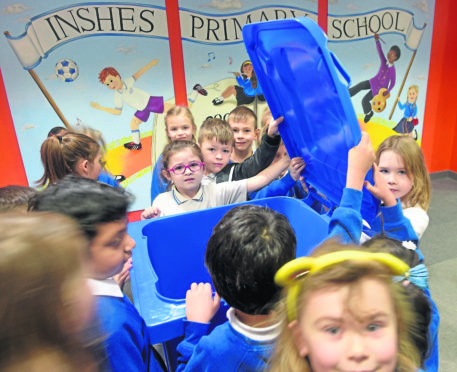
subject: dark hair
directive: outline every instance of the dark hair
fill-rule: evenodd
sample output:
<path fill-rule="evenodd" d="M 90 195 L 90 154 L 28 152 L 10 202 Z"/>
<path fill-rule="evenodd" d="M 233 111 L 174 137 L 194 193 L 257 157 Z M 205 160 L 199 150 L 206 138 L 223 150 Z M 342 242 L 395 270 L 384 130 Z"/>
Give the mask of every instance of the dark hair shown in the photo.
<path fill-rule="evenodd" d="M 401 51 L 399 47 L 396 45 L 394 45 L 389 49 L 395 52 L 393 53 L 395 53 L 397 58 L 395 59 L 397 60 L 399 59 L 401 55 Z"/>
<path fill-rule="evenodd" d="M 296 254 L 296 238 L 293 230 L 285 216 L 266 207 L 250 205 L 242 205 L 229 210 L 214 228 L 207 245 L 205 256 L 205 264 L 211 276 L 215 290 L 232 307 L 251 315 L 268 314 L 274 307 L 280 296 L 281 289 L 274 283 L 274 276 L 277 270 L 285 263 L 295 258 Z"/>
<path fill-rule="evenodd" d="M 416 316 L 414 329 L 409 331 L 411 339 L 418 349 L 421 359 L 422 365 L 429 354 L 428 330 L 432 314 L 432 310 L 430 302 L 422 289 L 417 287 L 409 281 L 408 284 L 400 283 L 414 311 Z M 382 235 L 378 235 L 363 243 L 362 246 L 369 250 L 388 253 L 400 258 L 412 268 L 420 264 L 420 258 L 416 251 L 403 246 L 401 241 Z"/>
<path fill-rule="evenodd" d="M 36 193 L 35 189 L 27 186 L 15 185 L 9 185 L 4 187 L 0 187 L 0 212 L 3 212 L 15 209 L 21 207 L 27 207 L 29 198 Z"/>
<path fill-rule="evenodd" d="M 60 133 L 60 135 L 61 135 L 69 130 L 65 127 L 59 126 L 55 126 L 57 127 L 53 127 L 48 133 L 47 137 L 50 137 L 56 135 Z"/>
<path fill-rule="evenodd" d="M 107 223 L 117 221 L 126 217 L 127 209 L 132 199 L 131 195 L 126 192 L 123 188 L 115 187 L 87 178 L 68 175 L 61 180 L 54 184 L 50 185 L 29 200 L 29 211 L 48 211 L 63 214 L 74 218 L 79 224 L 86 237 L 91 241 L 97 234 L 97 228 L 99 224 Z"/>

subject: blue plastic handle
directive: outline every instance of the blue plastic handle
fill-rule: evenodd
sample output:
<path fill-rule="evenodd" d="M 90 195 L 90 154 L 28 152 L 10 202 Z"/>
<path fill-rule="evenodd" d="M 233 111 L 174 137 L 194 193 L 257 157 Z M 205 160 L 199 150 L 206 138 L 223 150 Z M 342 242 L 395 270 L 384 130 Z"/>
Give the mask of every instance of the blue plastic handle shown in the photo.
<path fill-rule="evenodd" d="M 350 83 L 351 85 L 351 80 L 350 76 L 346 70 L 344 68 L 336 56 L 335 56 L 331 51 L 330 54 L 335 65 L 338 69 L 339 71 L 346 81 L 349 87 Z"/>

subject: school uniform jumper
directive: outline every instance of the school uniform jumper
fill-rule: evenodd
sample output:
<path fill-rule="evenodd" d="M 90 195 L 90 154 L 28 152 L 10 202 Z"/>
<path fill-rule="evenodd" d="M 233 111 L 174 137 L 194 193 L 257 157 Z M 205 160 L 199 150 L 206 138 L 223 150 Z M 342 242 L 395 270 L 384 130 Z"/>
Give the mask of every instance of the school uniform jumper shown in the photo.
<path fill-rule="evenodd" d="M 250 178 L 255 176 L 270 165 L 273 160 L 280 145 L 281 137 L 279 136 L 271 137 L 267 134 L 263 135 L 260 145 L 254 153 L 254 154 L 240 163 L 229 163 L 220 171 L 216 175 L 216 183 L 220 183 L 230 181 L 235 181 Z"/>
<path fill-rule="evenodd" d="M 234 308 L 230 308 L 227 314 L 229 320 L 215 328 L 210 334 L 206 336 L 210 323 L 200 323 L 184 321 L 185 338 L 178 346 L 178 363 L 177 372 L 202 371 L 222 371 L 226 372 L 237 371 L 251 372 L 256 371 L 264 371 L 267 366 L 267 362 L 274 348 L 274 344 L 280 332 L 279 324 L 264 328 L 255 328 L 244 325 L 237 319 Z"/>
<path fill-rule="evenodd" d="M 151 355 L 151 349 L 148 330 L 143 319 L 128 298 L 123 294 L 118 285 L 112 278 L 102 280 L 88 279 L 89 285 L 96 300 L 97 314 L 100 320 L 102 330 L 106 337 L 105 344 L 106 350 L 111 366 L 113 372 L 125 372 L 130 371 L 135 372 L 139 371 L 162 372 L 159 362 Z"/>

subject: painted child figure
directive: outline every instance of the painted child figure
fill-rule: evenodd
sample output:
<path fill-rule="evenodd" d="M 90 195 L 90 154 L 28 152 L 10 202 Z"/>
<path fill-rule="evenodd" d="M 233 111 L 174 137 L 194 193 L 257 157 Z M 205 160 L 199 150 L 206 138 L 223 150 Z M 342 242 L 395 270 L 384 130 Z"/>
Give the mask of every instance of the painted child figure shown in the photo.
<path fill-rule="evenodd" d="M 110 89 L 114 91 L 114 108 L 105 107 L 96 102 L 90 102 L 91 107 L 115 115 L 121 115 L 124 103 L 137 110 L 131 120 L 130 125 L 132 141 L 124 144 L 124 147 L 130 150 L 141 150 L 142 146 L 140 140 L 140 132 L 139 128 L 140 124 L 147 121 L 151 113 L 163 113 L 165 108 L 164 100 L 162 96 L 151 96 L 142 90 L 134 87 L 135 82 L 147 71 L 152 67 L 158 65 L 159 59 L 154 59 L 131 76 L 123 80 L 117 70 L 112 67 L 107 67 L 102 70 L 99 75 L 99 81 Z"/>
<path fill-rule="evenodd" d="M 240 73 L 234 71 L 235 78 L 238 84 L 227 87 L 221 94 L 222 95 L 212 100 L 213 105 L 219 105 L 223 103 L 225 99 L 226 99 L 233 95 L 236 97 L 237 105 L 245 105 L 253 102 L 257 96 L 260 101 L 265 101 L 262 88 L 258 82 L 253 66 L 250 60 L 245 60 L 240 67 Z"/>
<path fill-rule="evenodd" d="M 131 76 L 123 80 L 117 70 L 112 67 L 107 67 L 102 70 L 99 75 L 99 81 L 110 89 L 114 91 L 114 108 L 109 107 L 105 107 L 96 102 L 90 102 L 91 107 L 115 115 L 121 115 L 124 103 L 136 110 L 136 111 L 130 122 L 132 141 L 124 144 L 125 148 L 131 150 L 141 150 L 140 133 L 139 126 L 148 120 L 151 113 L 162 113 L 170 109 L 173 105 L 165 103 L 162 96 L 151 96 L 144 91 L 134 87 L 135 82 L 146 72 L 152 67 L 158 65 L 159 59 L 154 59 Z M 207 95 L 206 91 L 199 83 L 193 87 L 193 91 L 189 100 L 190 105 L 194 102 L 197 94 Z"/>
<path fill-rule="evenodd" d="M 213 299 L 211 284 L 193 283 L 186 295 L 186 318 L 184 322 L 185 338 L 178 346 L 178 371 L 214 370 L 233 371 L 263 371 L 267 366 L 266 362 L 270 356 L 279 332 L 278 325 L 275 320 L 274 307 L 280 295 L 280 290 L 273 280 L 276 270 L 296 255 L 296 237 L 286 217 L 266 207 L 243 205 L 230 209 L 215 227 L 207 245 L 205 256 L 205 264 L 211 276 L 216 293 Z M 209 322 L 218 309 L 221 296 L 230 307 L 227 313 L 228 320 L 208 334 Z"/>
<path fill-rule="evenodd" d="M 113 372 L 140 371 L 162 371 L 163 367 L 160 359 L 154 358 L 149 339 L 149 332 L 143 319 L 130 301 L 122 292 L 113 276 L 121 272 L 126 261 L 131 257 L 135 242 L 127 232 L 127 209 L 131 199 L 123 188 L 116 188 L 94 180 L 70 175 L 54 184 L 50 185 L 31 200 L 28 207 L 33 211 L 47 211 L 64 214 L 75 219 L 89 242 L 85 263 L 89 285 L 96 300 L 97 312 L 105 338 L 105 345 L 111 367 Z"/>
<path fill-rule="evenodd" d="M 416 126 L 418 122 L 416 117 L 417 115 L 417 107 L 416 103 L 418 95 L 419 89 L 417 85 L 411 85 L 408 89 L 407 96 L 407 100 L 404 105 L 400 102 L 398 102 L 398 107 L 404 111 L 403 117 L 397 125 L 393 129 L 396 133 L 406 134 L 410 136 L 413 136 L 414 127 Z"/>
<path fill-rule="evenodd" d="M 420 364 L 419 352 L 410 338 L 409 331 L 414 328 L 414 314 L 401 287 L 392 281 L 392 276 L 406 274 L 410 267 L 399 259 L 386 253 L 368 253 L 357 246 L 343 245 L 329 242 L 314 250 L 311 256 L 298 258 L 286 264 L 277 272 L 275 279 L 278 284 L 286 288 L 283 299 L 277 307 L 282 314 L 282 328 L 272 360 L 272 371 L 276 372 L 365 371 L 391 372 L 400 371 L 415 372 Z"/>
<path fill-rule="evenodd" d="M 365 115 L 364 122 L 366 123 L 370 120 L 374 113 L 373 113 L 370 101 L 377 95 L 381 88 L 385 88 L 384 96 L 387 96 L 394 87 L 396 80 L 396 75 L 394 62 L 398 60 L 401 54 L 400 49 L 397 45 L 392 46 L 387 54 L 387 57 L 385 56 L 379 39 L 380 39 L 379 35 L 375 32 L 374 37 L 378 54 L 380 59 L 380 67 L 377 74 L 371 79 L 359 83 L 349 89 L 349 92 L 351 97 L 363 90 L 368 90 L 368 91 L 362 100 L 362 107 Z"/>

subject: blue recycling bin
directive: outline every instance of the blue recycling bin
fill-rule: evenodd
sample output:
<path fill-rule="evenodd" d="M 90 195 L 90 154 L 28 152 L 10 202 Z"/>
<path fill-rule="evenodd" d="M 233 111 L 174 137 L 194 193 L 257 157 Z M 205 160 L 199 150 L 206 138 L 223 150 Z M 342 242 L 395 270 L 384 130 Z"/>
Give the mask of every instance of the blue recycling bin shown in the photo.
<path fill-rule="evenodd" d="M 212 282 L 204 264 L 204 252 L 213 228 L 229 209 L 236 205 L 225 206 L 143 221 L 128 224 L 128 231 L 137 244 L 133 252 L 133 267 L 131 273 L 132 290 L 135 305 L 145 320 L 150 332 L 151 342 L 156 343 L 164 342 L 183 335 L 183 327 L 182 320 L 185 315 L 185 295 L 192 282 Z M 274 197 L 236 204 L 251 204 L 265 206 L 284 214 L 288 219 L 297 236 L 297 256 L 307 256 L 313 248 L 326 238 L 328 230 L 328 217 L 320 215 L 300 200 L 287 197 Z"/>

